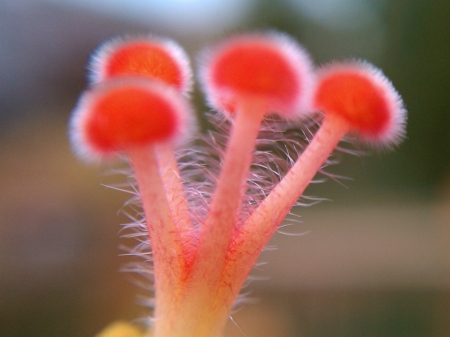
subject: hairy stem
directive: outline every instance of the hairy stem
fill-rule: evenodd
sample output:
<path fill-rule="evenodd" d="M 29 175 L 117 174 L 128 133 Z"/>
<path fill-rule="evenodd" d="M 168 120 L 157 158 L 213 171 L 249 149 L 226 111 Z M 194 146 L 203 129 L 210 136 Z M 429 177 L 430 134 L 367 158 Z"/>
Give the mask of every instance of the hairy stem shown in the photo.
<path fill-rule="evenodd" d="M 154 316 L 161 316 L 160 309 L 164 310 L 165 304 L 171 302 L 172 298 L 178 296 L 177 292 L 182 290 L 180 284 L 186 277 L 187 269 L 184 263 L 184 259 L 182 247 L 178 231 L 173 220 L 161 177 L 154 149 L 152 147 L 146 148 L 130 149 L 128 152 L 129 158 L 135 174 L 144 211 L 152 250 L 155 279 L 155 298 L 157 311 Z"/>
<path fill-rule="evenodd" d="M 185 193 L 174 151 L 171 144 L 161 144 L 154 147 L 159 165 L 161 169 L 161 175 L 170 209 L 177 229 L 181 236 L 186 235 L 191 235 L 193 228 L 189 215 L 189 211 L 188 204 L 185 197 Z"/>
<path fill-rule="evenodd" d="M 287 214 L 301 195 L 342 138 L 349 130 L 348 124 L 340 118 L 330 115 L 325 118 L 323 123 L 310 143 L 286 175 L 261 204 L 251 215 L 240 229 L 236 231 L 229 257 L 226 261 L 230 261 L 227 266 L 228 271 L 226 274 L 231 282 L 236 282 L 236 288 L 240 288 L 257 259 L 260 253 Z"/>
<path fill-rule="evenodd" d="M 254 150 L 255 142 L 264 113 L 263 109 L 252 102 L 245 102 L 237 113 L 227 146 L 217 187 L 213 197 L 210 209 L 200 235 L 200 241 L 196 263 L 196 270 L 200 279 L 204 278 L 206 273 L 210 279 L 214 275 L 218 279 L 222 272 L 222 268 L 228 249 L 232 233 L 235 227 L 238 212 L 241 205 L 242 196 L 245 191 L 250 165 Z"/>

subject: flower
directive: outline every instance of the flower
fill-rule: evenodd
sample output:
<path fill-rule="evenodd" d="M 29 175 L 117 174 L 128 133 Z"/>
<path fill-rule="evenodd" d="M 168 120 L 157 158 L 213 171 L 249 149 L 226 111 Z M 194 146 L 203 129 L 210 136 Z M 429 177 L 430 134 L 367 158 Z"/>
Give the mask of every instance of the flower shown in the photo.
<path fill-rule="evenodd" d="M 91 67 L 91 86 L 81 97 L 70 121 L 70 135 L 75 152 L 85 159 L 103 159 L 117 153 L 126 153 L 135 175 L 152 251 L 155 297 L 152 337 L 203 337 L 220 336 L 241 288 L 261 251 L 310 182 L 346 133 L 358 133 L 360 137 L 374 143 L 389 145 L 397 143 L 403 138 L 406 114 L 399 95 L 381 71 L 365 62 L 347 62 L 335 63 L 315 71 L 307 52 L 290 37 L 275 32 L 265 32 L 239 35 L 225 40 L 203 52 L 200 58 L 200 80 L 208 101 L 212 107 L 220 112 L 228 128 L 226 135 L 211 132 L 202 145 L 194 145 L 187 141 L 194 133 L 192 126 L 193 109 L 189 106 L 187 94 L 191 84 L 189 62 L 176 42 L 154 37 L 115 40 L 102 46 L 93 59 Z M 270 134 L 270 130 L 284 131 L 282 119 L 299 125 L 309 119 L 323 120 L 309 145 L 296 144 L 290 149 L 301 153 L 281 159 L 267 151 L 254 151 L 258 144 L 270 144 L 277 134 Z M 179 154 L 174 150 L 181 145 Z"/>

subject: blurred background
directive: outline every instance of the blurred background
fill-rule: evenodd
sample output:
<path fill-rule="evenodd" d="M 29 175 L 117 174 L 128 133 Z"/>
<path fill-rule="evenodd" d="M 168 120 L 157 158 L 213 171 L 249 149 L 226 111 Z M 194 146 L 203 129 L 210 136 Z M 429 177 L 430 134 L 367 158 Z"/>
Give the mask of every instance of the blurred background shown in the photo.
<path fill-rule="evenodd" d="M 409 112 L 408 137 L 397 150 L 387 153 L 369 150 L 361 157 L 340 154 L 341 164 L 330 168 L 331 172 L 353 178 L 343 185 L 331 180 L 308 189 L 306 194 L 331 199 L 316 206 L 297 210 L 303 223 L 287 229 L 292 233 L 308 233 L 300 238 L 277 234 L 271 243 L 277 250 L 263 253 L 260 260 L 269 262 L 254 272 L 269 279 L 251 284 L 251 296 L 259 302 L 239 310 L 227 329 L 227 337 L 303 336 L 307 337 L 376 336 L 450 336 L 450 131 L 450 2 L 446 0 L 177 0 L 1 0 L 0 8 L 0 336 L 92 337 L 109 323 L 118 319 L 133 320 L 145 312 L 136 302 L 137 288 L 129 282 L 129 275 L 117 272 L 128 258 L 119 256 L 119 224 L 127 221 L 118 211 L 129 195 L 101 187 L 112 179 L 104 174 L 108 167 L 83 165 L 73 157 L 67 140 L 66 127 L 69 115 L 81 91 L 86 87 L 85 66 L 91 51 L 104 40 L 118 35 L 156 33 L 177 39 L 194 58 L 200 48 L 230 33 L 253 29 L 274 28 L 291 34 L 307 48 L 318 65 L 336 59 L 363 58 L 382 68 L 403 97 Z M 203 101 L 197 91 L 195 101 Z M 206 110 L 200 103 L 199 112 Z"/>

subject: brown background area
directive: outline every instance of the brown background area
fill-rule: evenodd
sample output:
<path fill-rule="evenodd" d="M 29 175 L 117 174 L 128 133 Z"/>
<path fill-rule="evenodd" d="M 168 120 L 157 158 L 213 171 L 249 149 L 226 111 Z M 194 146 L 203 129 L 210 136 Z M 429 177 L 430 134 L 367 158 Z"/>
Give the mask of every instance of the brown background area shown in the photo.
<path fill-rule="evenodd" d="M 259 304 L 246 306 L 233 316 L 247 336 L 385 336 L 450 336 L 450 207 L 450 94 L 450 3 L 446 1 L 385 0 L 373 27 L 363 29 L 330 27 L 290 8 L 287 1 L 256 1 L 246 20 L 221 32 L 269 27 L 289 32 L 301 41 L 319 64 L 335 58 L 353 57 L 366 58 L 382 68 L 403 96 L 409 111 L 408 138 L 395 152 L 382 155 L 368 154 L 361 158 L 342 155 L 341 164 L 329 170 L 355 179 L 345 182 L 349 190 L 332 181 L 311 188 L 306 193 L 334 200 L 298 211 L 304 223 L 287 229 L 294 233 L 310 232 L 300 237 L 276 235 L 271 243 L 280 249 L 263 253 L 262 260 L 269 263 L 253 273 L 258 276 L 268 276 L 269 280 L 253 283 L 251 296 L 259 299 Z M 119 256 L 119 224 L 127 220 L 117 212 L 129 196 L 100 186 L 111 181 L 104 165 L 88 166 L 79 163 L 71 153 L 66 134 L 66 125 L 69 114 L 85 84 L 85 63 L 92 49 L 105 39 L 119 34 L 152 32 L 174 36 L 193 54 L 215 36 L 193 34 L 111 17 L 76 7 L 36 0 L 0 2 L 0 336 L 90 337 L 115 319 L 133 320 L 145 311 L 135 304 L 135 294 L 141 292 L 129 282 L 130 276 L 117 271 L 128 259 Z M 231 322 L 226 336 L 245 336 Z M 202 101 L 196 93 L 195 102 Z"/>

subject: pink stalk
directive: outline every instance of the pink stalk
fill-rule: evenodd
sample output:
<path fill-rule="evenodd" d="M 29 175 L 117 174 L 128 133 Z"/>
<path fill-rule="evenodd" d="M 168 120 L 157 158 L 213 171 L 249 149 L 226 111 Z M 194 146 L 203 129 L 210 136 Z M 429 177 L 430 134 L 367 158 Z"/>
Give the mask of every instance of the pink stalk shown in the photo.
<path fill-rule="evenodd" d="M 173 40 L 149 35 L 135 38 L 115 38 L 101 45 L 93 55 L 89 66 L 91 82 L 98 83 L 112 79 L 122 78 L 131 76 L 163 82 L 185 95 L 191 88 L 192 84 L 189 60 L 183 49 Z M 162 179 L 170 210 L 178 233 L 186 241 L 188 236 L 192 234 L 192 225 L 181 179 L 174 152 L 173 144 L 161 143 L 155 145 L 154 149 L 161 171 Z M 187 121 L 183 121 L 181 127 L 186 128 Z"/>
<path fill-rule="evenodd" d="M 156 321 L 154 331 L 154 337 L 161 336 L 186 336 L 205 337 L 220 336 L 234 300 L 234 296 L 217 296 L 223 285 L 222 274 L 232 233 L 235 229 L 237 215 L 245 188 L 245 184 L 248 174 L 256 137 L 265 110 L 256 108 L 255 104 L 249 105 L 243 104 L 236 117 L 230 137 L 217 186 L 207 218 L 200 231 L 198 247 L 188 286 L 183 297 L 175 305 L 176 316 L 165 318 L 163 323 Z"/>
<path fill-rule="evenodd" d="M 265 110 L 250 102 L 246 102 L 239 109 L 233 124 L 216 190 L 205 222 L 201 229 L 199 247 L 196 259 L 196 265 L 197 277 L 201 279 L 207 277 L 209 281 L 208 285 L 215 288 L 220 278 L 230 242 L 231 236 L 236 224 L 242 198 L 245 192 L 248 175 L 256 139 Z"/>
<path fill-rule="evenodd" d="M 190 249 L 182 244 L 186 242 L 185 232 L 180 231 L 180 225 L 189 223 L 187 219 L 179 218 L 178 223 L 174 223 L 174 214 L 182 217 L 188 215 L 170 211 L 170 204 L 164 192 L 168 189 L 164 185 L 153 149 L 138 149 L 128 150 L 129 158 L 134 171 L 139 188 L 139 192 L 145 214 L 152 251 L 154 265 L 155 307 L 154 315 L 155 321 L 152 332 L 152 337 L 175 336 L 203 336 L 198 329 L 208 323 L 217 321 L 210 317 L 203 317 L 199 322 L 198 317 L 204 308 L 210 308 L 206 304 L 198 308 L 189 308 L 189 303 L 198 301 L 197 294 L 187 289 L 191 267 L 189 262 L 193 253 Z M 207 328 L 207 332 L 204 336 L 210 336 L 210 328 Z M 171 154 L 166 153 L 166 158 Z M 194 332 L 189 332 L 190 328 Z"/>
<path fill-rule="evenodd" d="M 226 275 L 226 267 L 233 232 L 237 229 L 243 197 L 247 189 L 246 185 L 256 140 L 261 123 L 266 113 L 277 112 L 285 116 L 293 116 L 295 111 L 308 105 L 307 92 L 312 76 L 310 72 L 310 62 L 306 53 L 289 38 L 280 34 L 271 33 L 267 34 L 250 34 L 230 39 L 218 45 L 203 55 L 204 64 L 200 74 L 209 102 L 216 108 L 232 118 L 233 123 L 216 189 L 206 219 L 201 228 L 198 249 L 195 259 L 191 284 L 197 295 L 196 305 L 209 308 L 209 312 L 221 311 L 223 323 L 239 291 L 233 282 L 228 282 Z"/>
<path fill-rule="evenodd" d="M 183 240 L 187 240 L 187 237 L 189 237 L 194 229 L 189 214 L 189 208 L 185 197 L 185 193 L 182 180 L 180 174 L 173 147 L 171 144 L 161 144 L 154 147 L 159 165 L 161 169 L 161 174 L 168 202 L 177 230 L 181 236 L 186 236 Z"/>
<path fill-rule="evenodd" d="M 174 289 L 178 289 L 178 280 L 183 279 L 185 268 L 183 261 L 182 247 L 178 229 L 174 222 L 171 212 L 155 154 L 153 147 L 145 148 L 130 148 L 127 151 L 139 188 L 139 195 L 141 199 L 143 207 L 152 248 L 152 252 L 154 263 L 156 302 L 164 303 L 166 301 L 158 299 L 161 296 L 168 296 L 172 293 Z M 159 282 L 159 280 L 164 280 L 164 282 Z"/>
<path fill-rule="evenodd" d="M 116 78 L 97 85 L 84 93 L 72 117 L 71 126 L 74 145 L 79 153 L 87 158 L 104 157 L 120 151 L 125 151 L 128 155 L 136 177 L 145 215 L 152 250 L 155 281 L 155 297 L 156 307 L 155 314 L 163 323 L 169 321 L 177 311 L 177 299 L 182 297 L 183 285 L 189 274 L 191 251 L 173 218 L 170 207 L 175 202 L 187 203 L 182 200 L 184 194 L 177 194 L 177 199 L 173 199 L 174 189 L 182 189 L 172 178 L 174 167 L 164 175 L 165 182 L 161 176 L 161 171 L 156 154 L 159 150 L 160 160 L 165 164 L 175 164 L 168 158 L 174 154 L 169 144 L 185 129 L 184 124 L 192 112 L 183 97 L 173 89 L 162 83 L 138 78 Z M 177 219 L 179 224 L 188 224 L 186 213 L 183 218 Z M 171 186 L 167 195 L 166 186 Z M 169 203 L 168 196 L 172 198 Z"/>
<path fill-rule="evenodd" d="M 405 113 L 400 97 L 390 83 L 379 70 L 368 64 L 354 62 L 352 63 L 334 64 L 321 70 L 316 90 L 314 96 L 314 104 L 317 110 L 322 110 L 326 114 L 323 123 L 310 143 L 287 174 L 246 221 L 243 226 L 236 231 L 227 261 L 232 261 L 227 266 L 227 276 L 229 283 L 236 282 L 237 289 L 241 286 L 261 251 L 310 182 L 344 135 L 351 131 L 359 133 L 360 137 L 381 144 L 388 144 L 398 142 L 402 137 L 404 130 Z"/>
<path fill-rule="evenodd" d="M 226 266 L 230 269 L 226 274 L 230 281 L 236 284 L 235 288 L 240 288 L 247 277 L 262 250 L 301 195 L 342 138 L 350 130 L 347 122 L 338 117 L 332 116 L 327 116 L 309 145 L 286 175 L 264 200 L 245 222 L 243 226 L 236 231 L 228 261 L 232 261 Z"/>

